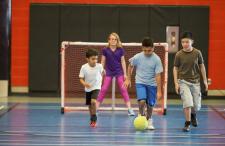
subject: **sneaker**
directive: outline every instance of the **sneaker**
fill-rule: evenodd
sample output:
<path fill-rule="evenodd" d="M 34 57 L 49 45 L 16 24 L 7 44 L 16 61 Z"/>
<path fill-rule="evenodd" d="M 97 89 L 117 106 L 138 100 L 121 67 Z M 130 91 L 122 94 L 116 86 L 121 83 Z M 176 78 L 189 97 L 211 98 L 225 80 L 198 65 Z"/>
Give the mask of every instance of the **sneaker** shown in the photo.
<path fill-rule="evenodd" d="M 97 122 L 95 121 L 91 121 L 90 123 L 90 127 L 96 128 L 97 126 Z"/>
<path fill-rule="evenodd" d="M 198 126 L 198 122 L 196 116 L 197 115 L 192 113 L 191 116 L 191 122 L 192 126 L 197 127 Z"/>
<path fill-rule="evenodd" d="M 155 127 L 153 125 L 153 121 L 154 120 L 150 119 L 148 121 L 148 127 L 145 129 L 151 130 L 155 130 Z"/>
<path fill-rule="evenodd" d="M 186 121 L 185 124 L 185 125 L 183 129 L 184 132 L 189 132 L 190 130 L 190 126 L 191 122 L 190 121 Z"/>
<path fill-rule="evenodd" d="M 135 112 L 131 109 L 128 109 L 128 115 L 131 116 L 135 116 Z"/>

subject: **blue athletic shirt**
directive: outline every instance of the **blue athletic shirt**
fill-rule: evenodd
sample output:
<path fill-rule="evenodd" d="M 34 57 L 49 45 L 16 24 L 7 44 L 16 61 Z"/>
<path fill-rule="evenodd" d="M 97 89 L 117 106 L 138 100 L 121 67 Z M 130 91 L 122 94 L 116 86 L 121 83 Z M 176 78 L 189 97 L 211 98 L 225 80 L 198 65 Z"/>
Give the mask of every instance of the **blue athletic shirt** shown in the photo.
<path fill-rule="evenodd" d="M 141 84 L 149 85 L 153 86 L 157 86 L 155 77 L 156 75 L 157 74 L 163 72 L 163 68 L 160 57 L 156 54 L 154 52 L 149 56 L 144 55 L 144 52 L 142 52 L 135 55 L 131 58 L 130 57 L 129 61 L 132 66 L 135 66 L 136 70 L 135 82 Z"/>

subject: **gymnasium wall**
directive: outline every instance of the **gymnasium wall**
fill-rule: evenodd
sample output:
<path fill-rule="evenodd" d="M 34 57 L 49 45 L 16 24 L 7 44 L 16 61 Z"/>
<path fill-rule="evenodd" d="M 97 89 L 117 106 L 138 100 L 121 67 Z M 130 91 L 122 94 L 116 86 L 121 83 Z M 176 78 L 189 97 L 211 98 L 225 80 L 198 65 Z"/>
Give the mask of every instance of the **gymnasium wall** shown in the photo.
<path fill-rule="evenodd" d="M 201 38 L 196 40 L 195 43 L 203 53 L 205 64 L 207 67 L 208 55 L 209 8 L 205 6 L 182 6 L 134 5 L 92 5 L 50 4 L 32 4 L 30 8 L 30 36 L 29 83 L 29 87 L 30 95 L 39 92 L 53 92 L 59 91 L 59 84 L 60 80 L 59 76 L 60 66 L 59 68 L 60 60 L 60 43 L 65 40 L 70 41 L 76 41 L 99 42 L 106 41 L 108 34 L 114 31 L 119 33 L 121 38 L 122 42 L 140 42 L 144 36 L 152 36 L 155 42 L 166 42 L 166 26 L 180 26 L 180 31 L 182 32 L 188 29 L 194 33 L 196 38 Z M 168 92 L 174 92 L 173 79 L 172 74 L 174 58 L 175 54 L 169 54 L 169 69 Z M 192 15 L 191 18 L 187 15 Z M 140 53 L 140 50 L 135 51 Z M 125 58 L 128 59 L 126 55 L 125 53 Z M 76 82 L 79 82 L 78 77 Z"/>
<path fill-rule="evenodd" d="M 209 6 L 210 10 L 210 23 L 209 38 L 208 65 L 208 77 L 212 79 L 212 84 L 209 89 L 225 89 L 225 85 L 222 81 L 224 80 L 222 73 L 224 61 L 223 57 L 225 54 L 225 50 L 223 49 L 225 42 L 225 35 L 223 27 L 225 23 L 225 21 L 222 19 L 225 15 L 224 11 L 222 11 L 225 7 L 225 1 L 221 0 L 214 1 L 206 0 L 197 1 L 193 0 L 186 1 L 182 0 L 157 0 L 153 2 L 146 0 L 140 0 L 136 2 L 129 0 L 124 1 L 120 0 L 110 1 L 92 1 L 64 0 L 32 0 L 32 2 L 28 0 L 12 0 L 12 42 L 11 71 L 12 69 L 11 78 L 11 83 L 13 87 L 28 87 L 29 83 L 29 60 L 29 38 L 30 33 L 29 30 L 30 6 L 31 3 L 66 3 L 97 4 L 117 4 L 142 5 L 146 4 L 168 5 L 186 5 L 205 6 Z M 54 26 L 53 29 L 58 26 Z"/>

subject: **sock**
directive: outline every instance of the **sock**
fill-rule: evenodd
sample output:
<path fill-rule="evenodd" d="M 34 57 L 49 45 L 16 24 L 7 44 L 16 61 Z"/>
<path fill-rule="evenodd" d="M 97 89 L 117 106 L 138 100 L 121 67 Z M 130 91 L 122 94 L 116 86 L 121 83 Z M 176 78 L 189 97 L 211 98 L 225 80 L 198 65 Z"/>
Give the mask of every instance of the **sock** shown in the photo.
<path fill-rule="evenodd" d="M 185 124 L 186 125 L 190 125 L 192 123 L 190 121 L 186 121 Z"/>
<path fill-rule="evenodd" d="M 196 113 L 191 113 L 191 117 L 194 118 L 196 117 Z"/>
<path fill-rule="evenodd" d="M 97 117 L 96 114 L 92 114 L 94 115 L 91 115 L 91 119 L 89 120 L 96 122 L 97 121 Z"/>

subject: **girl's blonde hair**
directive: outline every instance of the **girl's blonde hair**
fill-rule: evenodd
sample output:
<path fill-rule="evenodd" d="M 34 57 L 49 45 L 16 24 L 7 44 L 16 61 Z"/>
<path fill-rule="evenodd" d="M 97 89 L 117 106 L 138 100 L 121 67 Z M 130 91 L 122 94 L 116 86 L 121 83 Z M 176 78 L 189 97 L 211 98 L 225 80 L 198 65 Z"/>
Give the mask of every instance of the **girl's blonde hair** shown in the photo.
<path fill-rule="evenodd" d="M 109 40 L 111 35 L 115 37 L 116 37 L 117 41 L 117 46 L 116 44 L 117 48 L 122 48 L 122 44 L 120 40 L 120 38 L 118 34 L 114 32 L 113 32 L 108 36 L 108 40 Z M 110 47 L 110 45 L 108 41 L 108 46 L 106 47 Z"/>

